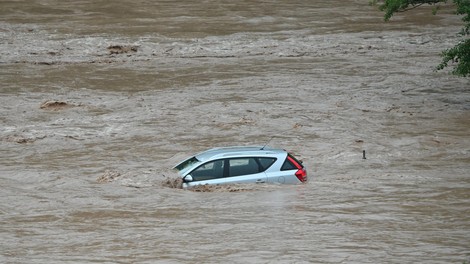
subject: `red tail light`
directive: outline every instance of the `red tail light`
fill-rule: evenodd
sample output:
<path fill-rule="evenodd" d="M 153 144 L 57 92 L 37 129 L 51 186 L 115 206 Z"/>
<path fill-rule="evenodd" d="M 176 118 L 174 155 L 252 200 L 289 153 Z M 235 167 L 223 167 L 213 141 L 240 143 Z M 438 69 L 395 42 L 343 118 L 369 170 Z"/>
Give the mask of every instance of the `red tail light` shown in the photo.
<path fill-rule="evenodd" d="M 287 159 L 298 169 L 295 173 L 295 176 L 302 182 L 306 182 L 308 178 L 307 177 L 307 173 L 305 168 L 294 158 L 289 155 L 288 155 Z"/>
<path fill-rule="evenodd" d="M 302 182 L 306 182 L 307 180 L 307 173 L 305 169 L 306 168 L 301 168 L 303 169 L 299 169 L 295 174 L 298 179 Z"/>

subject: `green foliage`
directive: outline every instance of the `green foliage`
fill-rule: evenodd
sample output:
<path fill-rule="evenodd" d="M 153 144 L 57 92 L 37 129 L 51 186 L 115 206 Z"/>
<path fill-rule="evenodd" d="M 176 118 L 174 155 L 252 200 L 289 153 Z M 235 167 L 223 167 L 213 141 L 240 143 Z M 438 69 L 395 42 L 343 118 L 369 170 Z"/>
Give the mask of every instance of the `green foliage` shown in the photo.
<path fill-rule="evenodd" d="M 455 46 L 447 50 L 442 53 L 443 60 L 436 68 L 437 70 L 441 70 L 449 66 L 450 62 L 454 67 L 452 73 L 461 76 L 470 76 L 470 39 L 467 37 L 470 36 L 470 0 L 453 0 L 456 7 L 456 15 L 463 15 L 462 21 L 465 23 L 463 28 L 460 34 L 465 38 Z M 385 12 L 384 18 L 387 22 L 392 17 L 394 13 L 407 11 L 425 4 L 432 5 L 436 5 L 440 3 L 446 3 L 448 0 L 385 0 L 381 1 L 375 0 L 371 0 L 370 4 L 375 5 L 379 4 L 379 9 Z M 438 5 L 433 11 L 434 15 L 437 11 Z"/>
<path fill-rule="evenodd" d="M 454 0 L 455 5 L 456 3 L 457 9 L 456 13 L 459 15 L 464 15 L 462 19 L 466 24 L 463 29 L 461 33 L 463 35 L 470 35 L 470 0 Z"/>
<path fill-rule="evenodd" d="M 448 66 L 448 63 L 451 62 L 455 64 L 454 68 L 452 72 L 453 74 L 461 76 L 470 76 L 470 39 L 465 39 L 467 40 L 462 41 L 455 46 L 447 50 L 442 53 L 443 61 L 437 66 L 437 70 L 441 70 Z"/>
<path fill-rule="evenodd" d="M 434 5 L 440 3 L 444 3 L 448 1 L 446 0 L 385 0 L 379 6 L 380 10 L 385 12 L 385 20 L 387 21 L 392 17 L 394 13 L 407 11 L 418 7 L 425 4 L 432 5 Z M 377 4 L 377 0 L 376 0 L 372 2 Z M 433 12 L 433 13 L 437 12 L 437 8 Z"/>
<path fill-rule="evenodd" d="M 470 76 L 470 38 L 467 38 L 461 41 L 455 46 L 447 50 L 442 53 L 443 61 L 438 65 L 437 70 L 440 70 L 448 66 L 448 63 L 451 62 L 455 65 L 452 73 L 456 75 L 463 76 Z M 470 35 L 470 0 L 454 0 L 455 5 L 456 3 L 457 9 L 456 14 L 463 15 L 462 21 L 466 22 L 464 26 L 460 33 L 462 35 L 465 37 Z"/>

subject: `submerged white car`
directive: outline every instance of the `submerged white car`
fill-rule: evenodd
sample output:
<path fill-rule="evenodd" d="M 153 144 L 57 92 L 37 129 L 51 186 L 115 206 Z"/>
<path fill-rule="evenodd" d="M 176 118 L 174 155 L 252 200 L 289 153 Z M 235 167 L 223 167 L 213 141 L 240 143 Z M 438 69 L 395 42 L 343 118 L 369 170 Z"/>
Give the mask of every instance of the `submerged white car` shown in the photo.
<path fill-rule="evenodd" d="M 300 161 L 283 149 L 277 149 L 265 147 L 227 147 L 223 148 L 215 148 L 200 153 L 185 160 L 174 167 L 179 173 L 183 180 L 183 188 L 207 184 L 211 185 L 241 183 L 270 183 L 297 184 L 307 182 L 307 174 L 306 169 Z"/>

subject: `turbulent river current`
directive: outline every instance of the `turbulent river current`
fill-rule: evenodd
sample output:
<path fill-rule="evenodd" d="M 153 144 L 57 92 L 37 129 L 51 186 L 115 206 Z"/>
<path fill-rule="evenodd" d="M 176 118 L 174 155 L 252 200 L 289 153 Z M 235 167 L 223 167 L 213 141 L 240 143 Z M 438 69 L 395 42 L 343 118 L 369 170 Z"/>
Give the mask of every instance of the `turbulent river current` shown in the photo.
<path fill-rule="evenodd" d="M 462 24 L 449 3 L 432 16 L 432 8 L 422 7 L 394 16 L 390 22 L 383 22 L 383 14 L 365 0 L 340 1 L 292 0 L 267 1 L 189 0 L 173 1 L 119 0 L 110 1 L 4 0 L 0 1 L 0 263 L 470 263 L 470 80 L 433 69 L 441 62 L 440 52 L 457 44 Z M 307 166 L 309 182 L 303 185 L 238 185 L 182 190 L 171 167 L 188 156 L 212 147 L 265 144 L 290 151 Z"/>

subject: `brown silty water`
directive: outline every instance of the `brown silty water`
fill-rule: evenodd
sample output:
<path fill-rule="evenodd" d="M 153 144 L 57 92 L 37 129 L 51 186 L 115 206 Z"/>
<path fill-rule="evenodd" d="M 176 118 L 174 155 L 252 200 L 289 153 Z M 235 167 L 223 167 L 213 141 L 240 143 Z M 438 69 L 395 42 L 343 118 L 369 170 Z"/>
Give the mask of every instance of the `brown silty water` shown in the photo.
<path fill-rule="evenodd" d="M 390 23 L 383 23 L 382 13 L 362 1 L 43 1 L 1 1 L 0 6 L 0 122 L 0 224 L 0 263 L 400 263 L 464 263 L 470 261 L 470 137 L 470 109 L 469 80 L 432 70 L 440 61 L 439 52 L 456 44 L 461 23 L 448 5 L 432 17 L 430 8 L 421 8 L 395 16 Z M 272 185 L 243 185 L 203 188 L 193 191 L 177 189 L 177 176 L 171 169 L 174 164 L 191 154 L 213 147 L 235 145 L 264 145 L 269 141 L 270 146 L 287 149 L 303 160 L 308 170 L 309 184 L 294 186 Z"/>

